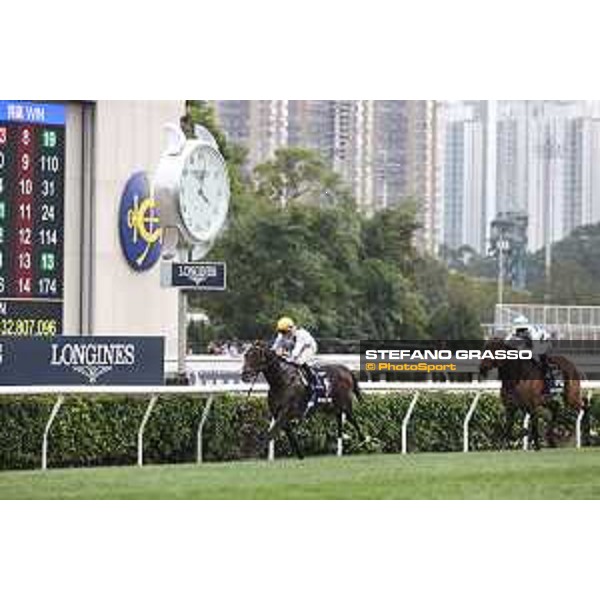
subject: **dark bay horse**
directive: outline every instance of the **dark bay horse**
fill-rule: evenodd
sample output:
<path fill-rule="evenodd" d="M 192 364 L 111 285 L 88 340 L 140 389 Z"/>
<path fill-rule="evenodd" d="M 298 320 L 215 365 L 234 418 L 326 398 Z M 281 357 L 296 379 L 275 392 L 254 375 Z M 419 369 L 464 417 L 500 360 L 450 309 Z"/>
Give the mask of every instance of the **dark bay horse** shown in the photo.
<path fill-rule="evenodd" d="M 288 362 L 279 356 L 263 342 L 259 341 L 253 344 L 244 355 L 244 363 L 242 373 L 242 380 L 248 382 L 255 378 L 259 373 L 263 373 L 269 385 L 268 405 L 273 421 L 267 433 L 267 442 L 272 441 L 283 429 L 293 450 L 298 458 L 303 459 L 303 454 L 296 437 L 292 424 L 294 420 L 301 420 L 304 416 L 308 394 L 308 386 L 298 366 Z M 338 438 L 342 437 L 343 420 L 344 415 L 356 431 L 362 443 L 369 441 L 362 433 L 353 412 L 353 397 L 363 400 L 356 378 L 348 368 L 342 365 L 321 365 L 320 370 L 324 371 L 329 380 L 331 404 L 318 403 L 318 409 L 334 415 L 337 421 Z"/>
<path fill-rule="evenodd" d="M 547 429 L 546 440 L 550 447 L 556 447 L 556 428 L 559 406 L 544 393 L 544 373 L 540 364 L 532 360 L 502 360 L 487 358 L 480 362 L 480 375 L 485 376 L 492 369 L 497 368 L 501 386 L 501 399 L 505 408 L 506 418 L 504 433 L 504 444 L 509 444 L 516 411 L 520 408 L 530 415 L 530 426 L 535 450 L 540 450 L 538 422 L 540 409 L 545 406 L 550 410 L 551 418 Z M 564 383 L 562 397 L 564 404 L 578 411 L 583 410 L 586 433 L 589 428 L 589 408 L 581 393 L 581 376 L 575 365 L 564 357 L 556 355 L 551 355 L 547 357 L 548 363 L 560 370 Z M 506 350 L 513 347 L 500 338 L 491 338 L 485 345 L 484 350 Z"/>

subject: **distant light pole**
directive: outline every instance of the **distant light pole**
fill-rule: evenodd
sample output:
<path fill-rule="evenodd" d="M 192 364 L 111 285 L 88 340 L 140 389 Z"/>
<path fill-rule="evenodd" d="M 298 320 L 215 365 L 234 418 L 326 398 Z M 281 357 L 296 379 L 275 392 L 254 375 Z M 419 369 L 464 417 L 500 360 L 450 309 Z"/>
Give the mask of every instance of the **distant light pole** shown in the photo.
<path fill-rule="evenodd" d="M 496 247 L 498 252 L 498 280 L 497 284 L 498 292 L 498 303 L 501 308 L 503 304 L 504 282 L 504 270 L 505 272 L 504 261 L 505 251 L 509 250 L 509 244 L 508 240 L 501 236 L 497 241 Z"/>
<path fill-rule="evenodd" d="M 552 138 L 548 131 L 543 147 L 543 156 L 545 160 L 544 170 L 545 178 L 545 193 L 547 194 L 548 202 L 547 210 L 544 211 L 545 259 L 544 261 L 545 269 L 545 284 L 544 303 L 549 305 L 552 294 L 552 289 L 551 280 L 553 231 L 555 203 L 555 181 L 558 161 L 562 156 L 562 147 L 556 139 L 556 128 L 554 125 L 552 133 Z"/>

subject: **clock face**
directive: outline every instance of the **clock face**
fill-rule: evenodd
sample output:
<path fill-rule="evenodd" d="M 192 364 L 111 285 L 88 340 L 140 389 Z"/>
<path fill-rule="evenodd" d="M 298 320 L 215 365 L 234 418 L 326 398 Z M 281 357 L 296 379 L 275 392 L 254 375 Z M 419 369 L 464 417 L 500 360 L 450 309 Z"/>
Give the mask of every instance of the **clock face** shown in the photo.
<path fill-rule="evenodd" d="M 182 220 L 187 230 L 194 239 L 204 242 L 212 240 L 218 233 L 225 221 L 227 214 L 230 194 L 228 177 L 225 163 L 221 156 L 214 148 L 207 146 L 198 146 L 188 156 L 184 164 L 180 182 L 180 189 L 179 208 Z"/>

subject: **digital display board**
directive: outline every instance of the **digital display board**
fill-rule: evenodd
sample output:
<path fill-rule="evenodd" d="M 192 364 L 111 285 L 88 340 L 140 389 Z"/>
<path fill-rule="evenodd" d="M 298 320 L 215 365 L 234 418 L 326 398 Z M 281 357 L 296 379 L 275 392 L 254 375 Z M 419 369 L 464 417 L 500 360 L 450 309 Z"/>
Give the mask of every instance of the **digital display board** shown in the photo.
<path fill-rule="evenodd" d="M 0 336 L 49 336 L 62 334 L 65 153 L 65 106 L 61 104 L 0 100 Z"/>

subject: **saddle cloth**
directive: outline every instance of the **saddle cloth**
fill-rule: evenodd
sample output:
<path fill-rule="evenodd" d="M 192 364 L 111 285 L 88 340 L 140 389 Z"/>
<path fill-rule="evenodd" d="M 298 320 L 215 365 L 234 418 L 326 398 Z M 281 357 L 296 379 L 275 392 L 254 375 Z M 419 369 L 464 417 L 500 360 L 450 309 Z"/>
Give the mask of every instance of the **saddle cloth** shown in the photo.
<path fill-rule="evenodd" d="M 562 371 L 555 365 L 550 362 L 549 364 L 550 386 L 550 393 L 555 394 L 562 393 L 564 386 L 564 381 Z"/>
<path fill-rule="evenodd" d="M 331 382 L 325 370 L 323 370 L 316 368 L 312 368 L 313 374 L 315 375 L 317 396 L 320 402 L 330 402 Z M 303 371 L 301 371 L 303 380 L 306 385 L 310 383 Z"/>

